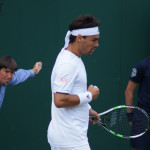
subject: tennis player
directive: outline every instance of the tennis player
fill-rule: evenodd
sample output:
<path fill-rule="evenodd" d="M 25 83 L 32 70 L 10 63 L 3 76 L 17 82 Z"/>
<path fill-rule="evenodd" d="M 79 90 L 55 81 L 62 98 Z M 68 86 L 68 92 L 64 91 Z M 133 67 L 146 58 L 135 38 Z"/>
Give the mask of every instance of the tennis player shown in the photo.
<path fill-rule="evenodd" d="M 65 40 L 65 45 L 62 49 L 57 57 L 55 64 L 52 71 L 51 78 L 52 100 L 51 112 L 52 118 L 49 125 L 48 130 L 48 141 L 50 144 L 52 150 L 90 150 L 89 141 L 88 143 L 87 133 L 89 121 L 89 115 L 93 115 L 97 117 L 98 121 L 100 118 L 97 113 L 97 112 L 93 110 L 89 104 L 91 101 L 97 99 L 99 92 L 99 88 L 91 84 L 87 89 L 87 76 L 85 67 L 83 62 L 81 56 L 85 54 L 88 55 L 92 55 L 95 49 L 99 46 L 98 41 L 100 34 L 99 27 L 100 23 L 96 18 L 90 15 L 81 15 L 73 20 L 69 26 L 69 30 L 66 35 Z"/>
<path fill-rule="evenodd" d="M 138 85 L 139 85 L 138 94 L 138 100 L 137 105 L 145 110 L 149 115 L 150 117 L 150 56 L 137 63 L 133 69 L 125 92 L 126 104 L 127 105 L 133 105 L 133 102 L 134 92 Z M 138 150 L 150 150 L 150 128 L 145 134 L 138 138 L 132 139 L 130 141 L 130 145 L 134 148 Z"/>
<path fill-rule="evenodd" d="M 2 56 L 0 59 L 0 109 L 1 109 L 5 93 L 6 88 L 9 84 L 10 85 L 14 86 L 20 83 L 25 81 L 26 80 L 31 77 L 33 77 L 39 73 L 42 68 L 42 63 L 40 62 L 36 62 L 33 68 L 34 69 L 27 70 L 21 69 L 17 70 L 17 66 L 16 62 L 12 57 L 8 56 Z"/>

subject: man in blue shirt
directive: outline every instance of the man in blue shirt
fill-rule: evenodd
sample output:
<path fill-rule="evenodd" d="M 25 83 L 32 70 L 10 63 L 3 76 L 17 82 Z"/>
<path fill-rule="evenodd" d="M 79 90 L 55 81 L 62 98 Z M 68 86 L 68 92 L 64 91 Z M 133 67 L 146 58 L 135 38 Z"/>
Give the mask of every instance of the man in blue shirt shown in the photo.
<path fill-rule="evenodd" d="M 136 64 L 132 71 L 129 82 L 126 89 L 125 93 L 126 105 L 133 105 L 133 102 L 134 92 L 138 85 L 139 85 L 138 94 L 138 99 L 137 106 L 138 106 L 144 109 L 149 115 L 150 117 L 150 56 L 148 57 Z M 130 145 L 138 150 L 150 150 L 150 128 L 144 135 L 138 138 L 132 139 L 130 141 Z"/>
<path fill-rule="evenodd" d="M 12 57 L 8 56 L 4 56 L 0 58 L 0 109 L 1 109 L 5 93 L 6 88 L 9 84 L 10 85 L 14 86 L 20 83 L 25 81 L 26 80 L 31 77 L 34 77 L 34 75 L 37 75 L 42 68 L 42 63 L 40 62 L 36 62 L 33 68 L 34 69 L 27 70 L 21 69 L 17 70 L 17 66 L 16 62 Z"/>

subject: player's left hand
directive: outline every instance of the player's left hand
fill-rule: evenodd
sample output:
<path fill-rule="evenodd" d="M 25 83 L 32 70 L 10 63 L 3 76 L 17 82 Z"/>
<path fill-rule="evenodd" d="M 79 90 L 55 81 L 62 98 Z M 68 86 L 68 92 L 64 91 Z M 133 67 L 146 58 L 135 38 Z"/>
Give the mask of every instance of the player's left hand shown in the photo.
<path fill-rule="evenodd" d="M 91 116 L 95 116 L 95 120 L 100 121 L 101 120 L 100 117 L 97 112 L 92 109 L 89 110 L 89 115 Z M 91 118 L 89 118 L 89 121 L 94 124 L 96 124 L 95 121 Z"/>

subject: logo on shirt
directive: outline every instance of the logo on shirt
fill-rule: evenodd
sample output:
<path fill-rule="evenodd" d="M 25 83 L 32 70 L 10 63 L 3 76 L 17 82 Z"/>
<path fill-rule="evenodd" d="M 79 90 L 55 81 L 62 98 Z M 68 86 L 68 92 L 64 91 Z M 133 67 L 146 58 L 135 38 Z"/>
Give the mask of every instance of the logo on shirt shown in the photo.
<path fill-rule="evenodd" d="M 131 77 L 135 77 L 137 74 L 137 69 L 135 68 L 132 69 Z"/>
<path fill-rule="evenodd" d="M 69 82 L 68 81 L 68 79 L 62 77 L 61 79 L 60 77 L 60 82 L 65 83 Z"/>
<path fill-rule="evenodd" d="M 88 99 L 90 99 L 89 93 L 87 96 Z"/>

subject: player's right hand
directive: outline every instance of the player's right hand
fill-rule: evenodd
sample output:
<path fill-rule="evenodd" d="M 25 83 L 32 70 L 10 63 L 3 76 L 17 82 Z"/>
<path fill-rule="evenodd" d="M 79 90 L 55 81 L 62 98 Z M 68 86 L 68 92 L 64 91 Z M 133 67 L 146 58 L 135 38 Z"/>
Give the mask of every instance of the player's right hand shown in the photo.
<path fill-rule="evenodd" d="M 98 87 L 96 86 L 91 85 L 88 87 L 88 91 L 91 92 L 92 96 L 92 100 L 94 100 L 98 98 L 100 91 Z"/>

